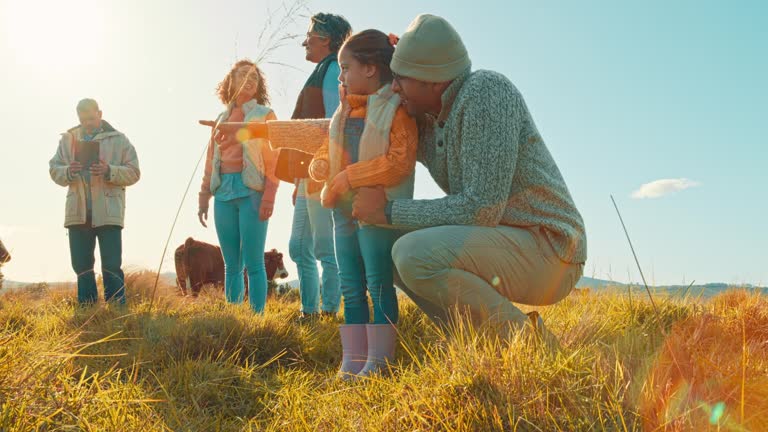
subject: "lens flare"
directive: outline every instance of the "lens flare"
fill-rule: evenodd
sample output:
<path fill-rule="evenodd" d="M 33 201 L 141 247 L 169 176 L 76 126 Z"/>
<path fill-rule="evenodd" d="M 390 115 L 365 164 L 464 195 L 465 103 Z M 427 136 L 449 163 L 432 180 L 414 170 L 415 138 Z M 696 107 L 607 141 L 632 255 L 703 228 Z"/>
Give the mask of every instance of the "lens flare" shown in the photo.
<path fill-rule="evenodd" d="M 248 129 L 246 128 L 240 128 L 236 133 L 236 137 L 239 143 L 240 142 L 245 142 L 251 139 L 251 135 Z"/>
<path fill-rule="evenodd" d="M 744 292 L 734 291 L 722 294 L 712 299 L 712 313 L 696 313 L 678 322 L 668 331 L 664 340 L 658 345 L 656 358 L 645 376 L 639 378 L 643 384 L 639 404 L 644 430 L 708 430 L 713 424 L 722 430 L 768 430 L 768 379 L 764 361 L 768 355 L 768 301 L 758 295 L 749 295 Z"/>

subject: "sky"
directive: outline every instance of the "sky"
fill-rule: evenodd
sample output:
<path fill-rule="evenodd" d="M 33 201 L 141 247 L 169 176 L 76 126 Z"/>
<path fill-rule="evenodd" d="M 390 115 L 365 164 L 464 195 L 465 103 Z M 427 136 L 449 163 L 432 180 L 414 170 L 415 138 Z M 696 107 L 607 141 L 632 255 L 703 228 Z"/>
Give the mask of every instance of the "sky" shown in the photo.
<path fill-rule="evenodd" d="M 362 1 L 309 1 L 290 21 L 277 28 L 284 15 L 279 1 L 61 1 L 0 0 L 0 237 L 13 254 L 13 261 L 2 269 L 7 279 L 27 282 L 74 280 L 63 221 L 66 190 L 49 180 L 48 162 L 56 150 L 59 134 L 77 123 L 75 105 L 82 97 L 96 98 L 110 124 L 126 134 L 138 151 L 142 172 L 141 182 L 127 190 L 126 227 L 123 233 L 124 267 L 157 269 L 177 210 L 181 213 L 164 260 L 163 271 L 173 271 L 173 250 L 188 237 L 216 243 L 214 228 L 205 229 L 197 223 L 196 210 L 202 172 L 194 169 L 209 134 L 196 120 L 213 118 L 222 108 L 213 91 L 237 58 L 255 58 L 272 44 L 258 37 L 264 28 L 278 36 L 305 33 L 312 13 L 329 12 L 344 15 L 356 31 L 372 28 L 400 35 L 420 12 L 446 17 L 463 37 L 475 69 L 490 69 L 505 74 L 522 93 L 540 131 L 554 157 L 586 222 L 589 253 L 585 276 L 637 283 L 640 277 L 610 197 L 615 197 L 649 283 L 668 284 L 719 282 L 768 285 L 768 169 L 768 132 L 766 128 L 768 91 L 768 2 L 650 1 L 641 2 L 583 1 L 390 1 L 377 4 L 378 10 Z M 262 64 L 268 80 L 273 108 L 280 119 L 289 117 L 298 94 L 313 65 L 305 61 L 299 37 L 270 52 Z M 287 256 L 292 214 L 290 185 L 281 184 L 266 246 L 284 251 L 291 280 L 297 275 Z M 417 167 L 417 198 L 435 198 L 444 195 L 421 166 Z M 191 178 L 190 194 L 180 204 Z"/>

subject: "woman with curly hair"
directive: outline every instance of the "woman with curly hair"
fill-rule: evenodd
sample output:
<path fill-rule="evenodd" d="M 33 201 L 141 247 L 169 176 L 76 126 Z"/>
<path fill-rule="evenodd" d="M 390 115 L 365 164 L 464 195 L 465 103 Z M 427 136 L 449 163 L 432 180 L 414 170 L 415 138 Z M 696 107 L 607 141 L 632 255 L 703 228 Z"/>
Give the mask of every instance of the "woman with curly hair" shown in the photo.
<path fill-rule="evenodd" d="M 278 182 L 274 174 L 276 155 L 265 139 L 252 139 L 246 130 L 230 132 L 216 132 L 210 140 L 199 199 L 198 217 L 201 224 L 206 227 L 210 198 L 214 196 L 214 221 L 225 264 L 225 295 L 228 302 L 241 303 L 244 299 L 243 265 L 247 268 L 249 283 L 249 303 L 254 312 L 260 313 L 264 309 L 267 293 L 267 280 L 263 253 L 267 234 L 268 220 L 272 215 Z M 264 75 L 257 65 L 249 60 L 242 60 L 237 62 L 218 86 L 218 97 L 227 108 L 218 117 L 217 122 L 246 121 L 264 121 L 277 118 L 269 105 L 269 99 Z"/>

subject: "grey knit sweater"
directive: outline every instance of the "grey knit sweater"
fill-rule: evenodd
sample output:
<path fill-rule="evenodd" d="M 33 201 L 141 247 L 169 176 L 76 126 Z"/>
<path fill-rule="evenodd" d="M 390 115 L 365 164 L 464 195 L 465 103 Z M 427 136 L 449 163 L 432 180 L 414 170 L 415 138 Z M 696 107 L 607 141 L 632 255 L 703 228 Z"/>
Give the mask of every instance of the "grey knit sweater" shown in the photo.
<path fill-rule="evenodd" d="M 410 200 L 404 199 L 393 201 L 391 218 L 393 225 L 415 229 L 446 225 L 470 225 L 494 227 L 500 225 L 527 227 L 540 226 L 558 256 L 566 263 L 584 263 L 588 257 L 584 224 L 558 168 L 537 129 L 520 92 L 507 78 L 496 72 L 480 70 L 473 72 L 468 71 L 454 81 L 443 94 L 443 109 L 437 118 L 427 116 L 419 120 L 419 139 L 418 160 L 427 167 L 431 175 L 447 196 L 436 199 Z M 273 148 L 291 147 L 314 153 L 324 137 L 319 133 L 327 128 L 327 123 L 310 121 L 299 124 L 280 121 L 269 123 L 269 133 Z"/>

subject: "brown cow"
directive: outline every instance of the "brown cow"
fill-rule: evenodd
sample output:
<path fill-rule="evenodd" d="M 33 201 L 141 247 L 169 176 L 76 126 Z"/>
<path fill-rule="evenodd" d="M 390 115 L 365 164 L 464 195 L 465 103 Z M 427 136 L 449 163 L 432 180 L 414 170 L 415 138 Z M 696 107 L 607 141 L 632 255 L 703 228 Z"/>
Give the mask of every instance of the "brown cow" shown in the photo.
<path fill-rule="evenodd" d="M 190 237 L 175 250 L 175 259 L 177 278 L 177 283 L 182 295 L 186 295 L 189 287 L 192 296 L 197 296 L 204 284 L 224 285 L 224 264 L 220 248 L 214 245 L 195 240 Z M 288 273 L 283 264 L 283 255 L 276 250 L 275 248 L 264 254 L 267 277 L 268 282 L 278 278 L 282 279 L 287 277 Z M 245 293 L 247 299 L 248 287 L 247 268 L 244 272 Z"/>
<path fill-rule="evenodd" d="M 203 242 L 197 241 L 190 237 L 181 245 L 175 250 L 175 263 L 177 278 L 177 284 L 183 295 L 187 295 L 187 288 L 189 288 L 193 296 L 197 296 L 203 285 L 210 284 L 223 285 L 224 281 L 224 263 L 220 248 L 216 246 Z"/>
<path fill-rule="evenodd" d="M 0 240 L 0 271 L 3 265 L 11 260 L 11 256 L 7 249 L 5 247 L 2 241 Z M 0 272 L 0 289 L 2 289 L 4 276 L 1 270 Z"/>

